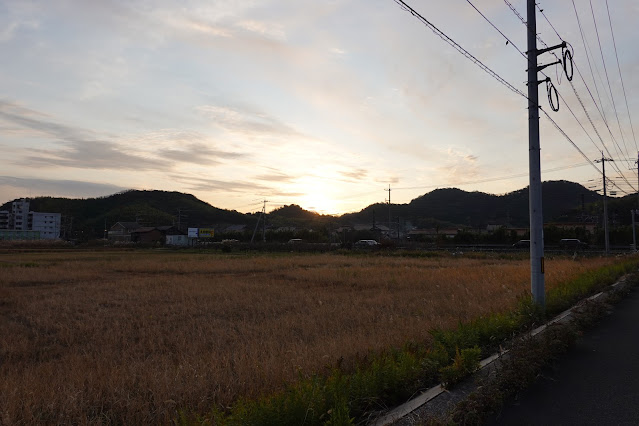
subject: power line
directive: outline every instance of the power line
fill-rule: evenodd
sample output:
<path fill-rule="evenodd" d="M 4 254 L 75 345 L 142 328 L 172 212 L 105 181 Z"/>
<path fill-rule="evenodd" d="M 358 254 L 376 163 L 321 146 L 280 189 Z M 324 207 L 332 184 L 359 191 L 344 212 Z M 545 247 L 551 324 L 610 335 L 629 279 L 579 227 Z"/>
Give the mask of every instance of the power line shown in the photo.
<path fill-rule="evenodd" d="M 628 154 L 628 150 L 625 142 L 625 138 L 622 130 L 617 111 L 613 93 L 612 91 L 608 73 L 602 47 L 595 15 L 594 10 L 592 3 L 592 0 L 590 0 L 590 5 L 598 43 L 603 65 L 607 83 L 609 90 L 611 98 L 613 108 L 618 125 L 624 147 L 626 150 L 626 154 Z"/>
<path fill-rule="evenodd" d="M 621 149 L 607 123 L 605 116 L 602 111 L 598 106 L 576 62 L 574 62 L 575 68 L 589 93 L 595 106 L 601 115 L 610 134 L 618 154 L 621 154 Z M 596 127 L 577 91 L 571 79 L 569 82 L 577 99 L 581 105 L 587 117 L 608 155 L 612 156 Z M 574 113 L 559 91 L 556 91 L 558 95 L 566 105 L 573 116 L 596 147 L 599 149 L 594 141 L 581 122 Z M 530 31 L 527 23 L 514 7 L 508 0 L 504 0 L 507 5 L 526 27 Z M 546 20 L 553 29 L 560 40 L 564 41 L 561 36 L 545 14 L 542 9 L 539 9 Z M 587 49 L 586 54 L 593 79 L 598 96 L 599 95 L 596 83 L 588 55 Z M 578 23 L 584 44 L 586 48 L 588 47 L 584 37 L 578 15 L 576 14 Z M 546 49 L 548 46 L 537 33 L 535 36 Z M 621 171 L 617 165 L 613 163 L 613 167 L 621 174 Z M 560 60 L 555 53 L 551 52 L 556 59 Z M 557 127 L 557 123 L 553 124 Z M 574 144 L 571 140 L 570 142 Z"/>
<path fill-rule="evenodd" d="M 588 42 L 586 41 L 574 0 L 572 0 L 573 7 L 580 32 L 590 71 L 598 98 L 602 108 L 599 107 L 578 66 L 575 66 L 579 75 L 587 89 L 595 106 L 600 114 L 606 127 L 610 134 L 616 148 L 621 153 L 621 148 L 617 142 L 608 124 L 608 120 L 607 120 L 596 81 L 589 55 L 588 53 L 590 49 Z M 597 72 L 598 77 L 602 80 L 601 75 Z M 592 55 L 591 51 L 590 55 Z M 593 59 L 594 61 L 594 54 Z"/>
<path fill-rule="evenodd" d="M 485 72 L 492 77 L 515 93 L 527 98 L 524 93 L 505 80 L 490 68 L 457 43 L 451 38 L 408 5 L 402 0 L 393 0 L 404 10 L 410 13 L 430 29 L 438 36 Z"/>
<path fill-rule="evenodd" d="M 609 9 L 608 0 L 606 0 L 606 5 L 609 21 L 613 43 L 616 60 L 618 67 L 622 87 L 626 106 L 627 107 L 628 117 L 630 121 L 630 125 L 636 149 L 639 151 L 639 147 L 637 144 L 633 125 L 632 124 L 631 116 L 628 104 L 624 82 L 620 66 L 614 33 Z"/>
<path fill-rule="evenodd" d="M 512 91 L 527 99 L 530 103 L 530 99 L 521 91 L 508 82 L 457 43 L 442 31 L 440 30 L 402 0 L 393 0 L 404 10 L 410 13 L 419 20 L 441 38 L 457 50 L 483 70 Z M 591 161 L 576 144 L 554 120 L 548 115 L 544 109 L 537 105 L 540 109 L 558 130 L 568 141 L 594 168 L 598 170 Z M 511 4 L 512 11 L 514 9 Z M 529 27 L 526 22 L 527 29 Z"/>
<path fill-rule="evenodd" d="M 523 52 L 517 47 L 515 43 L 514 43 L 494 24 L 469 0 L 465 0 L 488 22 L 488 23 L 506 39 L 508 44 L 509 43 L 525 58 L 527 58 L 526 54 Z"/>
<path fill-rule="evenodd" d="M 523 177 L 527 177 L 529 173 L 521 173 L 517 174 L 499 177 L 490 178 L 479 180 L 474 180 L 471 182 L 464 182 L 452 184 L 455 186 L 463 186 L 473 184 L 494 182 L 503 180 L 507 180 L 515 178 Z M 571 165 L 542 170 L 543 173 L 547 173 L 585 166 L 585 165 L 589 165 L 589 162 L 580 163 Z M 429 185 L 427 186 L 403 187 L 398 187 L 392 188 L 395 190 L 407 190 L 420 189 L 439 188 L 450 185 Z M 595 165 L 595 170 L 599 171 L 599 170 Z"/>

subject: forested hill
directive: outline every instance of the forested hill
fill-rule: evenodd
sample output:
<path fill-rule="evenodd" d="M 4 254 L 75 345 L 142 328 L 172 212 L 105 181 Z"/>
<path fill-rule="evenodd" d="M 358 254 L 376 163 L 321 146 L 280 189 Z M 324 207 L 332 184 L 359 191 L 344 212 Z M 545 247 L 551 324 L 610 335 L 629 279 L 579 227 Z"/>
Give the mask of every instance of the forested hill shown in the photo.
<path fill-rule="evenodd" d="M 390 205 L 392 221 L 399 217 L 405 220 L 409 220 L 417 227 L 429 227 L 435 224 L 468 226 L 475 228 L 483 228 L 489 224 L 507 224 L 512 226 L 527 227 L 529 220 L 529 192 L 526 188 L 502 195 L 496 195 L 479 192 L 469 192 L 454 188 L 438 189 L 421 196 L 406 204 Z M 600 200 L 601 196 L 577 183 L 565 181 L 549 181 L 543 183 L 542 190 L 544 219 L 546 222 L 564 219 L 574 219 L 575 210 L 581 210 L 582 200 L 586 205 Z M 374 204 L 358 213 L 347 215 L 351 221 L 370 221 L 375 210 L 377 221 L 381 223 L 388 222 L 388 204 Z"/>
<path fill-rule="evenodd" d="M 177 224 L 179 220 L 183 225 L 194 224 L 201 226 L 209 226 L 217 223 L 238 224 L 248 224 L 253 222 L 252 216 L 237 212 L 217 208 L 191 195 L 178 192 L 130 190 L 105 197 L 82 199 L 76 199 L 41 197 L 30 199 L 30 207 L 31 211 L 58 212 L 63 215 L 63 220 L 72 221 L 72 226 L 75 231 L 85 233 L 93 237 L 102 236 L 105 221 L 108 227 L 119 221 L 126 221 L 133 222 L 137 220 L 142 224 L 156 226 Z M 10 202 L 0 206 L 0 210 L 11 210 Z"/>
<path fill-rule="evenodd" d="M 143 224 L 155 226 L 176 224 L 201 227 L 224 224 L 255 226 L 258 216 L 217 208 L 191 195 L 178 192 L 129 190 L 106 197 L 83 199 L 40 197 L 30 199 L 32 211 L 61 212 L 64 221 L 72 221 L 72 228 L 89 238 L 102 237 L 106 221 L 107 228 L 119 221 L 138 221 Z M 449 226 L 467 226 L 477 229 L 492 224 L 528 227 L 528 188 L 501 195 L 495 195 L 452 188 L 435 190 L 419 197 L 406 204 L 392 204 L 390 210 L 393 222 L 398 218 L 417 227 Z M 388 222 L 389 205 L 379 203 L 367 207 L 357 213 L 347 214 L 338 217 L 323 215 L 307 211 L 296 205 L 285 206 L 269 213 L 267 223 L 272 226 L 301 228 L 334 227 L 341 225 L 384 223 Z M 576 183 L 564 181 L 543 182 L 543 206 L 545 222 L 565 220 L 576 220 L 581 213 L 582 197 L 587 211 L 592 213 L 598 210 L 595 204 L 600 202 L 601 196 Z M 624 215 L 625 203 L 634 208 L 634 195 L 611 201 L 611 209 L 615 204 L 624 205 L 619 214 Z M 11 210 L 9 202 L 0 206 L 0 210 Z"/>

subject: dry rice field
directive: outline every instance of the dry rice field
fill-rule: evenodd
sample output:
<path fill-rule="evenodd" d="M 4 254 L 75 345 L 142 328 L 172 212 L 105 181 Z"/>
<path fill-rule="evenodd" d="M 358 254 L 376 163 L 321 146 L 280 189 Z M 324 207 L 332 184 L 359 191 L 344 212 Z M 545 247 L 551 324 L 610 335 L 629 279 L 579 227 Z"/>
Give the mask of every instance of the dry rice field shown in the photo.
<path fill-rule="evenodd" d="M 213 406 L 226 407 L 239 397 L 274 391 L 302 376 L 322 372 L 340 362 L 346 365 L 365 354 L 413 341 L 426 341 L 432 328 L 448 328 L 488 313 L 511 309 L 529 290 L 529 260 L 478 259 L 446 257 L 432 258 L 326 255 L 229 255 L 198 253 L 142 252 L 0 253 L 0 424 L 168 424 L 179 408 L 205 413 Z M 591 258 L 586 261 L 566 259 L 547 260 L 546 268 L 547 288 L 612 260 Z"/>

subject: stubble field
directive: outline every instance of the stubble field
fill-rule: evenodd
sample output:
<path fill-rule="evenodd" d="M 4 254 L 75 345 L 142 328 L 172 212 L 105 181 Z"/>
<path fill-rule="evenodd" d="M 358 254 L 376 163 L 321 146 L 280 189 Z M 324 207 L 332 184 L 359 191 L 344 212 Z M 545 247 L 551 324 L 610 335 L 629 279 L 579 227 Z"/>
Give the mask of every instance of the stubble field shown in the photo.
<path fill-rule="evenodd" d="M 179 408 L 206 414 L 212 406 L 226 407 L 239 397 L 254 397 L 277 390 L 301 376 L 323 372 L 339 363 L 346 367 L 362 356 L 411 341 L 428 341 L 431 328 L 445 329 L 489 313 L 512 309 L 529 292 L 529 263 L 528 259 L 414 258 L 325 254 L 309 255 L 227 255 L 194 253 L 138 252 L 0 253 L 0 424 L 153 424 L 170 422 Z M 546 280 L 548 289 L 585 271 L 611 263 L 611 259 L 593 258 L 585 260 L 557 259 L 546 262 Z"/>

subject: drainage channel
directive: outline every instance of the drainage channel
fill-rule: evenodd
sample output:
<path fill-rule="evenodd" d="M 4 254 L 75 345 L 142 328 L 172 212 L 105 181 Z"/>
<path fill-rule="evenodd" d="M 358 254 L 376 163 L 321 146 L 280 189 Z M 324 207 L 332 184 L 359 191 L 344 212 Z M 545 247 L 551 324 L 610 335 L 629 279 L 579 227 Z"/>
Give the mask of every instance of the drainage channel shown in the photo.
<path fill-rule="evenodd" d="M 442 384 L 438 384 L 405 403 L 395 408 L 368 424 L 371 426 L 388 426 L 400 420 L 435 400 L 441 395 L 447 391 Z M 571 308 L 561 313 L 544 324 L 527 333 L 526 336 L 533 337 L 547 330 L 549 326 L 570 320 L 574 310 L 589 301 L 593 301 L 602 296 L 605 292 L 600 292 L 579 302 Z M 508 350 L 504 350 L 490 356 L 480 361 L 478 372 L 480 372 L 488 367 L 501 357 L 508 353 Z M 614 289 L 625 282 L 625 277 L 610 286 Z"/>

